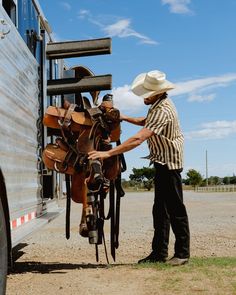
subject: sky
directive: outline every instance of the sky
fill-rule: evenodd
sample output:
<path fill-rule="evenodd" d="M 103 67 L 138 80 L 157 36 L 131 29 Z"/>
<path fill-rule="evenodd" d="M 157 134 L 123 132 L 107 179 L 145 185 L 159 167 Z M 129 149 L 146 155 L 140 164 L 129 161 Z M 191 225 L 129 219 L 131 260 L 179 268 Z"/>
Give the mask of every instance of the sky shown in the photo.
<path fill-rule="evenodd" d="M 236 61 L 236 0 L 140 0 L 136 1 L 118 0 L 69 0 L 65 1 L 53 0 L 38 0 L 53 31 L 54 41 L 83 40 L 112 37 L 112 53 L 109 55 L 74 58 L 66 61 L 67 66 L 82 65 L 88 67 L 97 75 L 112 74 L 113 88 L 109 93 L 113 93 L 115 105 L 123 113 L 130 116 L 146 116 L 148 108 L 140 97 L 134 95 L 130 90 L 130 86 L 137 75 L 153 70 L 159 70 L 165 73 L 168 80 L 175 84 L 176 88 L 169 92 L 169 96 L 173 101 L 178 111 L 181 127 L 185 138 L 183 178 L 189 169 L 196 169 L 203 177 L 210 176 L 233 176 L 236 172 Z M 149 162 L 141 158 L 149 154 L 147 144 L 143 142 L 141 146 L 125 154 L 128 170 L 121 176 L 127 180 L 133 168 L 140 168 L 149 166 Z M 125 140 L 136 133 L 141 127 L 122 122 L 122 130 L 121 141 Z M 102 91 L 100 98 L 106 93 Z"/>

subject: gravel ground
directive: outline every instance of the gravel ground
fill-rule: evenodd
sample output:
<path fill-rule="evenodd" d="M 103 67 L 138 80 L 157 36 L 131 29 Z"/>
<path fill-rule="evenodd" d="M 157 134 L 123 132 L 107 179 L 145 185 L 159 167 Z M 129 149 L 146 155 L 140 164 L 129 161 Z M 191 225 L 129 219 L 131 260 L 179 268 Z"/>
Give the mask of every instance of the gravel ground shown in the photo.
<path fill-rule="evenodd" d="M 111 264 L 107 266 L 103 247 L 99 245 L 99 263 L 96 263 L 94 246 L 89 244 L 86 238 L 79 237 L 78 228 L 81 211 L 81 205 L 72 203 L 71 226 L 71 238 L 66 240 L 64 231 L 65 215 L 63 214 L 19 245 L 18 249 L 15 253 L 17 259 L 14 271 L 8 275 L 7 290 L 7 295 L 50 294 L 94 294 L 127 294 L 131 295 L 168 294 L 193 294 L 188 291 L 175 292 L 168 293 L 163 286 L 164 274 L 160 272 L 156 280 L 156 270 L 149 268 L 141 269 L 137 267 L 137 260 L 150 253 L 152 234 L 153 234 L 151 213 L 153 200 L 153 192 L 138 193 L 127 193 L 121 202 L 120 243 L 115 263 L 109 258 Z M 185 192 L 184 197 L 189 216 L 191 233 L 191 257 L 236 257 L 236 193 L 203 193 Z M 201 294 L 219 294 L 209 282 L 208 291 L 204 293 L 205 287 L 195 286 L 190 286 L 191 291 L 201 291 Z M 107 246 L 109 252 L 109 221 L 106 221 L 105 232 L 107 239 Z M 173 235 L 171 235 L 169 256 L 173 255 Z M 60 205 L 65 206 L 65 200 L 60 200 Z M 235 294 L 230 292 L 225 291 L 224 294 Z M 155 286 L 154 290 L 149 286 Z"/>

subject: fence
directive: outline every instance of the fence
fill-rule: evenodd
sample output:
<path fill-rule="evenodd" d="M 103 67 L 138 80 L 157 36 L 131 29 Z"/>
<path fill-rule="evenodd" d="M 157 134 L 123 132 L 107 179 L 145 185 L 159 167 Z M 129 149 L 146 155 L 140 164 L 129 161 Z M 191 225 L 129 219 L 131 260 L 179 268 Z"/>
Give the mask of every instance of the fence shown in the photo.
<path fill-rule="evenodd" d="M 195 191 L 200 192 L 236 192 L 236 185 L 216 185 L 214 186 L 197 187 L 196 186 Z"/>

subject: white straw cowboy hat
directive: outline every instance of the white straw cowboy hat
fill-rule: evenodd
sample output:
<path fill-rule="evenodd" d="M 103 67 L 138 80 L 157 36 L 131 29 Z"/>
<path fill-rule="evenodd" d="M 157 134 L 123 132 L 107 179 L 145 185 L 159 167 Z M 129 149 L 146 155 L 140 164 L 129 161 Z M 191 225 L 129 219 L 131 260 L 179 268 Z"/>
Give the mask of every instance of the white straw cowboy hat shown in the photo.
<path fill-rule="evenodd" d="M 163 93 L 175 88 L 175 85 L 170 82 L 166 80 L 166 76 L 163 72 L 156 70 L 151 71 L 146 73 L 142 73 L 135 78 L 131 86 L 131 89 L 133 93 L 144 98 L 147 98 L 153 96 L 157 94 Z"/>

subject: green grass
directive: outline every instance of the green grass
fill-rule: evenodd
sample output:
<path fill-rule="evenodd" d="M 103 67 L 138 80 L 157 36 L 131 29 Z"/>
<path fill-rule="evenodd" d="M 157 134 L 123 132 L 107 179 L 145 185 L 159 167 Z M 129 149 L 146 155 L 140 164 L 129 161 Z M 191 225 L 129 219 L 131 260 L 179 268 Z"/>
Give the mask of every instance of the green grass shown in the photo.
<path fill-rule="evenodd" d="M 179 268 L 180 271 L 183 270 L 195 268 L 209 267 L 213 266 L 221 268 L 230 267 L 235 267 L 235 272 L 236 270 L 236 257 L 212 257 L 204 258 L 206 257 L 201 258 L 197 257 L 192 257 L 194 258 L 191 258 L 188 264 L 184 265 Z M 138 264 L 137 267 L 140 268 L 150 267 L 160 269 L 169 269 L 174 267 L 167 265 L 169 264 L 161 263 L 144 263 L 142 264 Z"/>
<path fill-rule="evenodd" d="M 184 289 L 187 293 L 182 294 L 195 294 L 195 292 L 201 292 L 201 294 L 225 294 L 236 295 L 236 257 L 205 257 L 201 258 L 197 257 L 192 257 L 187 265 L 175 267 L 162 263 L 146 263 L 133 266 L 138 269 L 152 269 L 157 272 L 148 280 L 153 284 L 158 284 L 158 287 L 164 292 L 171 292 L 169 294 L 181 294 Z"/>
<path fill-rule="evenodd" d="M 226 267 L 236 267 L 236 257 L 215 257 L 201 258 L 195 257 L 190 259 L 190 264 L 188 265 L 192 265 L 196 267 L 205 267 L 209 266 Z"/>

